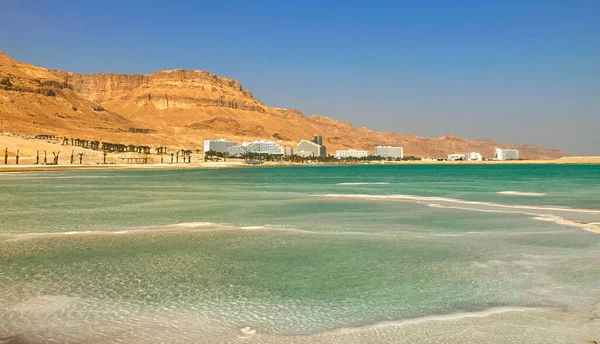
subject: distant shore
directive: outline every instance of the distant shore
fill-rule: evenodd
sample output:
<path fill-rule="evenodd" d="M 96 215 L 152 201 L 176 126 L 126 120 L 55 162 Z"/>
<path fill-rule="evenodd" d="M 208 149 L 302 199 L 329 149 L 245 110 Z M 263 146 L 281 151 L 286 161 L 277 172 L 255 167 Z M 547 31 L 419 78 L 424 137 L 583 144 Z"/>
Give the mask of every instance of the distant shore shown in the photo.
<path fill-rule="evenodd" d="M 147 151 L 106 152 L 102 150 L 64 144 L 59 139 L 39 139 L 17 135 L 0 135 L 0 149 L 2 146 L 7 154 L 5 159 L 0 158 L 0 172 L 82 171 L 93 170 L 140 170 L 163 169 L 218 168 L 231 168 L 277 166 L 336 166 L 359 165 L 487 165 L 510 164 L 600 164 L 600 156 L 592 157 L 565 157 L 553 160 L 487 161 L 421 161 L 342 161 L 332 160 L 325 162 L 319 162 L 307 160 L 303 162 L 280 161 L 261 164 L 246 164 L 244 159 L 236 158 L 228 158 L 224 161 L 220 158 L 210 157 L 206 161 L 202 150 L 190 150 L 184 147 L 170 147 L 167 152 L 166 147 L 160 147 L 161 151 L 156 148 L 151 152 Z"/>
<path fill-rule="evenodd" d="M 600 157 L 566 157 L 554 160 L 531 160 L 509 161 L 378 161 L 351 163 L 350 162 L 330 163 L 304 163 L 282 162 L 268 162 L 258 165 L 246 164 L 242 159 L 231 159 L 227 161 L 214 162 L 214 161 L 190 163 L 191 164 L 118 164 L 89 164 L 37 165 L 0 165 L 0 173 L 19 172 L 67 171 L 114 170 L 149 170 L 192 169 L 215 168 L 240 168 L 284 166 L 344 166 L 367 165 L 520 165 L 533 164 L 537 165 L 550 164 L 600 164 Z"/>
<path fill-rule="evenodd" d="M 416 161 L 384 162 L 390 164 L 438 164 L 461 165 L 469 164 L 478 165 L 514 164 L 595 164 L 600 164 L 600 156 L 574 156 L 572 157 L 563 157 L 558 159 L 548 160 L 517 160 L 499 161 L 495 160 L 475 161 Z"/>

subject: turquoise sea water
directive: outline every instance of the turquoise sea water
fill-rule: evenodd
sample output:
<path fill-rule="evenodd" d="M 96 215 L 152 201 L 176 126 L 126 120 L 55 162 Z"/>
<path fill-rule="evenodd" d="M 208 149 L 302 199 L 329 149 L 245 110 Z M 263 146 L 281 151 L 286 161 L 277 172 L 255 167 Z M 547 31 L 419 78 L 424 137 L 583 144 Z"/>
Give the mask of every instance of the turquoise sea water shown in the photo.
<path fill-rule="evenodd" d="M 530 342 L 577 343 L 600 339 L 600 166 L 532 165 L 468 165 L 277 167 L 156 171 L 112 171 L 0 174 L 0 342 L 17 339 L 26 342 L 224 342 L 265 343 L 270 342 L 511 343 Z"/>

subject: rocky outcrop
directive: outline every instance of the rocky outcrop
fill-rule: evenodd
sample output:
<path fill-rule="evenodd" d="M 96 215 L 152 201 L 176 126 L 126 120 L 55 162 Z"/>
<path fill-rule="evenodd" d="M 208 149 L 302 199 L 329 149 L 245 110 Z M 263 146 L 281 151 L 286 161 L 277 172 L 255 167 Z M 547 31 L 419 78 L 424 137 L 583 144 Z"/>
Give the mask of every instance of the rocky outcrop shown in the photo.
<path fill-rule="evenodd" d="M 156 72 L 152 74 L 129 75 L 125 74 L 94 74 L 88 75 L 52 70 L 50 72 L 67 83 L 78 94 L 89 101 L 116 107 L 121 107 L 125 105 L 146 106 L 150 105 L 160 110 L 172 108 L 179 109 L 188 109 L 198 107 L 223 107 L 265 113 L 265 105 L 253 98 L 251 92 L 243 89 L 238 81 L 214 75 L 204 71 L 177 70 Z"/>
<path fill-rule="evenodd" d="M 22 134 L 37 134 L 41 132 L 57 135 L 64 135 L 77 132 L 81 138 L 95 139 L 99 137 L 107 137 L 104 133 L 127 133 L 129 128 L 144 127 L 135 124 L 118 114 L 103 109 L 100 105 L 92 103 L 75 93 L 66 81 L 45 69 L 29 65 L 13 60 L 5 54 L 0 52 L 0 118 L 2 122 L 4 131 Z"/>

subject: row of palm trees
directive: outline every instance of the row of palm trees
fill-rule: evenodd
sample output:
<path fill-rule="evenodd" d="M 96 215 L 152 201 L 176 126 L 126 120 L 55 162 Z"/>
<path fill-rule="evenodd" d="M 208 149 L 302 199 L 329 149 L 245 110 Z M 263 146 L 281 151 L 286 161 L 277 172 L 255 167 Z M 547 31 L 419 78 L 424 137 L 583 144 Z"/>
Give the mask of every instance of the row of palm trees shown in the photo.
<path fill-rule="evenodd" d="M 297 155 L 286 156 L 278 155 L 260 154 L 258 153 L 248 152 L 237 157 L 247 160 L 245 161 L 285 161 L 297 163 L 304 163 L 308 161 L 327 163 L 352 162 L 375 161 L 405 161 L 420 160 L 422 159 L 412 156 L 408 156 L 401 158 L 386 158 L 384 157 L 371 155 L 366 157 L 359 158 L 351 157 L 339 159 L 332 155 L 311 157 L 308 157 Z M 227 153 L 212 152 L 210 151 L 205 153 L 205 159 L 216 156 L 217 158 L 222 157 L 224 158 L 233 156 Z"/>
<path fill-rule="evenodd" d="M 83 148 L 87 148 L 95 150 L 101 150 L 111 152 L 135 152 L 147 154 L 151 153 L 151 146 L 135 145 L 127 145 L 119 143 L 104 142 L 88 140 L 76 138 L 72 138 L 64 137 L 62 141 L 62 145 L 68 145 L 75 146 Z M 156 150 L 157 154 L 161 154 L 166 153 L 167 149 L 166 147 L 157 147 Z"/>
<path fill-rule="evenodd" d="M 71 138 L 63 137 L 62 145 L 67 145 L 76 146 L 78 147 L 87 148 L 95 150 L 98 150 L 100 146 L 100 141 L 94 141 L 76 138 Z"/>
<path fill-rule="evenodd" d="M 72 138 L 64 137 L 62 140 L 62 144 L 97 150 L 101 150 L 109 152 L 134 152 L 146 154 L 152 154 L 152 149 L 150 146 L 140 145 L 134 145 L 132 144 L 128 145 L 117 143 L 94 141 L 76 138 Z M 169 148 L 164 146 L 154 147 L 155 154 L 161 155 L 169 153 Z M 187 157 L 191 155 L 194 151 L 189 149 L 187 150 L 181 150 L 171 153 Z M 201 150 L 195 150 L 198 154 Z"/>

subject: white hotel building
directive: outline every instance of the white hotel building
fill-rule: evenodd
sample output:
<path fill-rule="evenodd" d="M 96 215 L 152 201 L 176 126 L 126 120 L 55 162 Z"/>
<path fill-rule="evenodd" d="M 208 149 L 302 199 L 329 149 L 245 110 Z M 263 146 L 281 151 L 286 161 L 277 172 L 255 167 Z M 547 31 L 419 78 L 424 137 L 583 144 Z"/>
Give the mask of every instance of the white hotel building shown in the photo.
<path fill-rule="evenodd" d="M 326 147 L 313 141 L 305 140 L 301 140 L 297 146 L 297 155 L 304 157 L 326 157 Z"/>
<path fill-rule="evenodd" d="M 223 138 L 216 140 L 205 140 L 204 143 L 204 152 L 212 151 L 220 153 L 228 153 L 229 149 L 229 147 L 237 146 L 237 143 L 233 141 L 227 140 Z"/>
<path fill-rule="evenodd" d="M 244 142 L 242 147 L 245 147 L 245 151 L 248 153 L 269 154 L 270 155 L 282 155 L 282 147 L 276 142 L 260 140 L 258 140 L 251 142 Z"/>
<path fill-rule="evenodd" d="M 374 155 L 379 156 L 385 158 L 403 158 L 403 149 L 402 147 L 382 146 L 377 146 L 374 151 Z"/>
<path fill-rule="evenodd" d="M 470 161 L 482 161 L 483 159 L 482 155 L 480 153 L 476 152 L 465 153 L 465 160 Z"/>
<path fill-rule="evenodd" d="M 241 156 L 245 154 L 246 154 L 246 147 L 235 145 L 237 146 L 232 146 L 228 147 L 228 153 L 232 156 Z"/>
<path fill-rule="evenodd" d="M 482 155 L 480 153 L 476 152 L 472 152 L 468 153 L 462 154 L 457 153 L 448 155 L 447 161 L 482 161 L 483 159 Z"/>
<path fill-rule="evenodd" d="M 519 151 L 515 149 L 507 149 L 495 148 L 494 160 L 518 160 L 519 158 Z"/>
<path fill-rule="evenodd" d="M 361 158 L 366 157 L 369 155 L 368 151 L 364 150 L 360 150 L 351 149 L 347 150 L 337 150 L 335 154 L 336 159 L 348 158 L 352 157 L 353 158 Z"/>
<path fill-rule="evenodd" d="M 461 161 L 465 160 L 465 155 L 463 154 L 449 154 L 447 158 L 448 161 Z"/>

